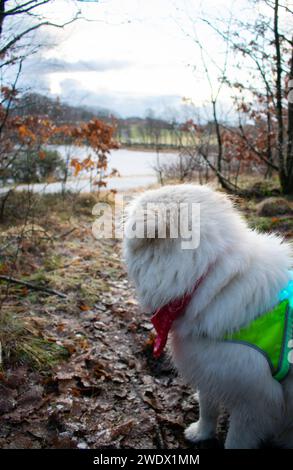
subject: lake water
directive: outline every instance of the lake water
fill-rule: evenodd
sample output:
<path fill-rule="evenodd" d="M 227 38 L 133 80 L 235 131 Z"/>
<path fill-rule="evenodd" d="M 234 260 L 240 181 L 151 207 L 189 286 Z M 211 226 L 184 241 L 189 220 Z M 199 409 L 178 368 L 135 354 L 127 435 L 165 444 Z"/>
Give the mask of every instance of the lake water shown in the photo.
<path fill-rule="evenodd" d="M 135 151 L 125 149 L 113 150 L 108 159 L 110 172 L 113 168 L 119 171 L 120 177 L 113 177 L 107 178 L 107 189 L 115 189 L 120 191 L 144 187 L 157 182 L 157 177 L 154 168 L 157 161 L 157 155 L 155 152 Z M 66 184 L 66 189 L 76 192 L 89 192 L 91 188 L 90 181 L 90 174 L 84 171 L 76 177 L 70 176 Z M 50 146 L 51 149 L 56 149 L 66 160 L 67 154 L 71 158 L 83 159 L 87 157 L 90 152 L 85 148 L 69 146 Z M 62 182 L 45 183 L 30 185 L 30 188 L 37 192 L 53 193 L 62 191 Z M 171 153 L 162 153 L 159 158 L 161 163 L 175 159 L 177 154 Z M 18 185 L 18 190 L 27 189 L 29 185 Z M 8 188 L 2 188 L 1 192 L 6 191 Z"/>

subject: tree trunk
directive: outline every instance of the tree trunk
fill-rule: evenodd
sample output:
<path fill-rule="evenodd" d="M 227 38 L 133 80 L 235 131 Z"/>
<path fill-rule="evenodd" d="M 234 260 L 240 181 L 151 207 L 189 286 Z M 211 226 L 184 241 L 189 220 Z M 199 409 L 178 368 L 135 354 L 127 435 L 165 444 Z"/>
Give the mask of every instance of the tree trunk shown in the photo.
<path fill-rule="evenodd" d="M 213 116 L 216 129 L 216 133 L 218 146 L 217 165 L 217 169 L 219 173 L 222 173 L 222 156 L 223 152 L 222 145 L 222 140 L 220 131 L 220 127 L 217 116 L 216 103 L 216 101 L 212 99 Z"/>
<path fill-rule="evenodd" d="M 277 154 L 279 166 L 279 178 L 282 190 L 282 192 L 287 193 L 287 181 L 286 168 L 284 156 L 284 134 L 283 115 L 282 92 L 282 72 L 281 51 L 279 29 L 279 0 L 275 0 L 274 9 L 274 37 L 275 41 L 276 61 L 276 111 L 278 127 L 277 140 Z"/>
<path fill-rule="evenodd" d="M 283 190 L 285 194 L 293 195 L 293 44 L 292 46 L 292 53 L 290 71 L 289 79 L 288 102 L 288 124 L 287 133 L 288 139 L 287 143 L 286 160 L 286 179 L 285 184 Z M 292 39 L 292 45 L 293 43 L 293 37 Z"/>
<path fill-rule="evenodd" d="M 268 90 L 266 94 L 267 104 L 267 111 L 266 115 L 267 125 L 267 157 L 270 163 L 273 164 L 272 139 L 271 138 L 272 129 L 271 114 L 269 104 L 270 106 L 270 96 L 268 92 Z M 272 166 L 268 164 L 266 172 L 265 177 L 270 179 L 272 176 Z"/>
<path fill-rule="evenodd" d="M 0 0 L 0 36 L 1 36 L 3 28 L 3 24 L 5 16 L 5 0 Z"/>

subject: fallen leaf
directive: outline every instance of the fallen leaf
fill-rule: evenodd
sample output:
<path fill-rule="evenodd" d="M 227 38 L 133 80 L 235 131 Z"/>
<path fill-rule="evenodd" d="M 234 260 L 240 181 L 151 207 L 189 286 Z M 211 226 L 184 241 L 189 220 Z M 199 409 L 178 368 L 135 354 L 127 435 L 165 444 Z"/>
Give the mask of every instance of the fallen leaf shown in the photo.
<path fill-rule="evenodd" d="M 129 420 L 111 429 L 111 438 L 114 439 L 121 435 L 125 435 L 129 433 L 132 429 L 135 423 L 136 422 L 132 419 Z"/>
<path fill-rule="evenodd" d="M 87 305 L 85 304 L 80 304 L 79 306 L 80 310 L 84 311 L 88 311 L 92 308 Z"/>

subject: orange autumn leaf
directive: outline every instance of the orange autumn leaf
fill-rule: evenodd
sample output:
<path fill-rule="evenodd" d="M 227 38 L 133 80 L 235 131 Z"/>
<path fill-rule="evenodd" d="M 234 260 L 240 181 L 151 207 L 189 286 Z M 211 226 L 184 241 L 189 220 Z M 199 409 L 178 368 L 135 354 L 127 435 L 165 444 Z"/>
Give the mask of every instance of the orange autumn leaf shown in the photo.
<path fill-rule="evenodd" d="M 57 330 L 60 332 L 63 332 L 65 328 L 65 325 L 62 323 L 57 326 Z"/>
<path fill-rule="evenodd" d="M 85 159 L 82 163 L 83 167 L 87 169 L 90 168 L 91 168 L 95 165 L 94 164 L 93 160 L 89 157 Z"/>
<path fill-rule="evenodd" d="M 85 304 L 82 304 L 79 306 L 80 310 L 85 311 L 89 311 L 90 309 L 90 307 L 89 306 Z"/>
<path fill-rule="evenodd" d="M 35 135 L 27 126 L 23 125 L 21 125 L 18 130 L 20 138 L 23 140 L 28 140 L 33 142 L 36 140 L 36 136 Z"/>
<path fill-rule="evenodd" d="M 26 137 L 28 132 L 27 128 L 23 125 L 21 125 L 18 130 L 19 133 L 21 137 Z"/>
<path fill-rule="evenodd" d="M 27 296 L 29 293 L 29 289 L 27 287 L 23 287 L 21 290 L 23 296 Z"/>
<path fill-rule="evenodd" d="M 74 172 L 74 176 L 77 176 L 82 169 L 83 168 L 81 163 L 78 160 L 74 159 L 71 162 L 71 166 L 73 166 L 75 171 Z"/>
<path fill-rule="evenodd" d="M 148 337 L 144 343 L 144 349 L 149 349 L 147 348 L 153 347 L 154 343 L 155 343 L 156 335 L 152 332 L 151 332 Z"/>
<path fill-rule="evenodd" d="M 80 348 L 84 349 L 88 349 L 89 345 L 89 343 L 87 339 L 85 338 L 83 338 L 79 340 L 78 343 Z"/>

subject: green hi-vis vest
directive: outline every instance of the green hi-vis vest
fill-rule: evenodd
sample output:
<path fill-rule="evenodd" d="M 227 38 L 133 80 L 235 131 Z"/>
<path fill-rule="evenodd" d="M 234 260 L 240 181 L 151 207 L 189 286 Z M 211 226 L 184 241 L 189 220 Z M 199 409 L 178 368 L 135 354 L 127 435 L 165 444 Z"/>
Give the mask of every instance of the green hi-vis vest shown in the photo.
<path fill-rule="evenodd" d="M 292 351 L 293 345 L 293 281 L 289 281 L 288 285 L 280 294 L 280 299 L 284 299 L 270 311 L 252 321 L 249 325 L 242 328 L 236 332 L 225 336 L 225 341 L 233 342 L 243 344 L 252 347 L 264 355 L 268 361 L 274 378 L 278 381 L 283 380 L 288 374 L 293 357 Z"/>

